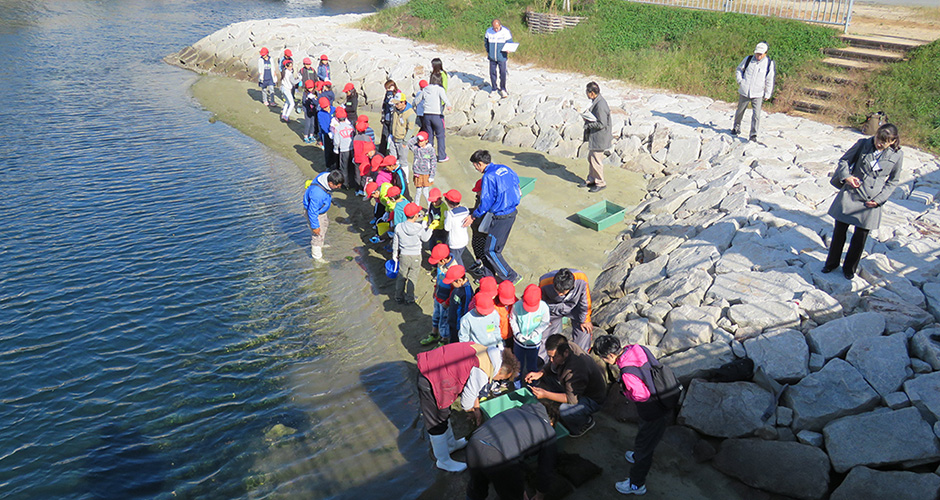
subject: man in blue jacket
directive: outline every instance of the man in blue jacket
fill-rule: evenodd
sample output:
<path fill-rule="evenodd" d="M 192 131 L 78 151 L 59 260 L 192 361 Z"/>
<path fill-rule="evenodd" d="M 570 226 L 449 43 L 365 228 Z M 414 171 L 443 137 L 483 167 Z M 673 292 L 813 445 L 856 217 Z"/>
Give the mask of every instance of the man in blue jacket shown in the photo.
<path fill-rule="evenodd" d="M 328 224 L 327 212 L 332 202 L 332 191 L 341 187 L 344 180 L 343 174 L 338 170 L 320 173 L 310 184 L 305 191 L 303 199 L 304 212 L 307 217 L 309 226 L 311 230 L 311 253 L 314 260 L 319 263 L 325 263 L 322 254 L 322 249 Z"/>
<path fill-rule="evenodd" d="M 506 89 L 507 71 L 507 54 L 505 51 L 505 43 L 514 43 L 509 29 L 502 26 L 498 19 L 492 20 L 492 27 L 487 29 L 484 39 L 490 68 L 491 87 L 493 91 L 499 91 L 501 97 L 509 97 Z M 497 70 L 499 71 L 500 85 L 497 87 Z"/>
<path fill-rule="evenodd" d="M 514 282 L 518 279 L 518 275 L 506 262 L 502 255 L 503 250 L 515 220 L 517 212 L 517 207 L 521 199 L 521 191 L 517 174 L 507 166 L 492 163 L 490 153 L 486 150 L 477 150 L 470 156 L 470 161 L 475 169 L 483 175 L 482 179 L 479 206 L 464 221 L 463 226 L 468 227 L 475 219 L 483 217 L 479 230 L 486 233 L 485 248 L 482 258 L 484 265 L 484 275 L 495 276 L 498 281 L 508 280 Z M 485 227 L 488 222 L 489 228 Z"/>

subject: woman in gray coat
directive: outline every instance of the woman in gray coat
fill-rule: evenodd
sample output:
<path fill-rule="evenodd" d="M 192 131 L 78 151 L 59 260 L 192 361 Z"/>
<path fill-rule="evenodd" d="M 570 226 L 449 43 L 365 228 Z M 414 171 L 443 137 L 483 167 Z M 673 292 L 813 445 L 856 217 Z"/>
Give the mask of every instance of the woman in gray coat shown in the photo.
<path fill-rule="evenodd" d="M 831 183 L 841 189 L 827 213 L 835 219 L 835 227 L 827 259 L 822 272 L 827 274 L 839 266 L 848 226 L 855 226 L 851 242 L 843 264 L 843 274 L 848 280 L 854 277 L 869 231 L 878 228 L 881 218 L 881 208 L 896 188 L 901 171 L 903 156 L 900 146 L 898 130 L 893 124 L 882 125 L 873 137 L 860 140 L 841 157 Z"/>

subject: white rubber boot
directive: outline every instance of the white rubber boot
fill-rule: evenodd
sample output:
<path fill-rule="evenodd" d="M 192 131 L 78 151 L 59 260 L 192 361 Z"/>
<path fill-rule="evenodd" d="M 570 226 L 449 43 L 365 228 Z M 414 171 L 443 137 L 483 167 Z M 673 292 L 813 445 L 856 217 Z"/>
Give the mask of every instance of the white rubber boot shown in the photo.
<path fill-rule="evenodd" d="M 311 254 L 314 261 L 321 264 L 327 262 L 323 257 L 322 251 L 322 247 L 316 246 L 311 246 Z"/>
<path fill-rule="evenodd" d="M 448 427 L 445 433 L 447 437 L 448 448 L 451 453 L 458 450 L 465 448 L 467 446 L 467 442 L 466 438 L 462 438 L 458 440 L 455 437 L 452 427 L 448 425 Z"/>
<path fill-rule="evenodd" d="M 432 447 L 433 453 L 436 459 L 436 466 L 440 469 L 450 472 L 461 472 L 467 468 L 465 463 L 455 461 L 450 457 L 450 453 L 448 449 L 448 439 L 446 433 L 439 435 L 429 435 Z"/>

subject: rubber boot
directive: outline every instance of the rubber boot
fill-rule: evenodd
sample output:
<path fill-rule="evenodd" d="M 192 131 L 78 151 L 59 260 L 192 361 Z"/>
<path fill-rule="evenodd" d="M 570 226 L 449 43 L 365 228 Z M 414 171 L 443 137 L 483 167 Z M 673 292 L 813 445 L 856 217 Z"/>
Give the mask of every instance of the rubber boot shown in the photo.
<path fill-rule="evenodd" d="M 446 434 L 438 435 L 429 435 L 432 447 L 433 453 L 436 459 L 436 466 L 440 469 L 450 472 L 461 472 L 467 468 L 465 463 L 455 461 L 450 457 L 450 453 L 448 447 L 448 438 Z"/>
<path fill-rule="evenodd" d="M 448 425 L 445 435 L 447 438 L 448 448 L 451 453 L 458 450 L 465 448 L 467 446 L 467 442 L 466 438 L 456 439 L 452 427 Z"/>
<path fill-rule="evenodd" d="M 314 261 L 318 263 L 326 263 L 327 261 L 323 259 L 322 252 L 322 247 L 316 246 L 311 246 L 311 254 Z"/>

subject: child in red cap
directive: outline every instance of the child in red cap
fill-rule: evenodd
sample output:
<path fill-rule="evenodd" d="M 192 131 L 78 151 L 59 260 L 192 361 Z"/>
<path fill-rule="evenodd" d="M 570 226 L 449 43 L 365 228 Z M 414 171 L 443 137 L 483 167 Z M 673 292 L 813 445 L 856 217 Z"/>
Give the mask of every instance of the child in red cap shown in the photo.
<path fill-rule="evenodd" d="M 328 81 L 331 79 L 330 74 L 330 68 L 328 56 L 324 54 L 320 56 L 319 65 L 317 69 L 317 73 L 320 81 Z"/>
<path fill-rule="evenodd" d="M 428 85 L 428 80 L 419 80 L 419 91 L 413 95 L 414 98 L 416 118 L 415 122 L 419 130 L 424 130 L 424 125 L 423 119 L 424 113 L 424 102 L 423 91 Z"/>
<path fill-rule="evenodd" d="M 260 48 L 260 55 L 257 66 L 258 70 L 258 82 L 259 86 L 262 90 L 262 101 L 265 106 L 276 106 L 274 100 L 275 86 L 277 82 L 279 72 L 276 63 L 272 60 L 266 47 Z"/>
<path fill-rule="evenodd" d="M 348 83 L 343 87 L 342 92 L 346 94 L 344 105 L 349 119 L 351 123 L 358 124 L 358 93 L 354 84 Z"/>
<path fill-rule="evenodd" d="M 433 185 L 436 172 L 437 158 L 437 154 L 433 146 L 429 145 L 427 132 L 420 131 L 406 143 L 407 148 L 413 152 L 414 161 L 412 170 L 413 176 L 413 181 L 416 189 L 415 202 L 420 204 L 422 196 L 427 197 L 427 193 Z"/>
<path fill-rule="evenodd" d="M 305 114 L 303 139 L 305 143 L 314 143 L 318 134 L 317 119 L 317 115 L 319 108 L 317 95 L 314 89 L 315 85 L 314 80 L 306 80 L 304 83 L 304 92 L 302 96 L 302 108 Z"/>
<path fill-rule="evenodd" d="M 359 166 L 359 174 L 361 179 L 367 183 L 366 179 L 372 179 L 371 160 L 376 154 L 374 143 L 372 139 L 366 132 L 367 125 L 363 122 L 355 122 L 355 132 L 352 139 L 353 149 L 353 163 Z"/>
<path fill-rule="evenodd" d="M 482 260 L 485 250 L 485 246 L 487 234 L 479 231 L 479 225 L 483 218 L 478 218 L 473 220 L 470 226 L 471 234 L 470 244 L 475 258 L 474 262 L 467 266 L 467 271 L 475 276 L 482 276 L 484 271 Z M 471 189 L 475 195 L 475 199 L 473 207 L 470 211 L 471 213 L 478 208 L 480 201 L 480 195 L 482 188 L 482 178 L 477 180 L 475 186 Z"/>
<path fill-rule="evenodd" d="M 463 266 L 455 265 L 448 269 L 447 273 L 444 278 L 443 283 L 450 285 L 452 289 L 450 295 L 447 308 L 447 329 L 450 343 L 455 343 L 459 341 L 459 328 L 460 320 L 468 313 L 471 300 L 473 295 L 473 291 Z"/>
<path fill-rule="evenodd" d="M 458 336 L 460 342 L 472 342 L 489 347 L 502 347 L 502 339 L 500 333 L 500 317 L 496 310 L 494 299 L 489 293 L 478 292 L 474 298 L 473 308 L 461 318 Z"/>
<path fill-rule="evenodd" d="M 463 266 L 463 254 L 469 241 L 467 228 L 463 226 L 464 221 L 470 213 L 469 209 L 460 205 L 462 197 L 459 191 L 453 190 L 449 190 L 444 194 L 444 198 L 447 204 L 448 209 L 445 214 L 443 227 L 446 232 L 448 245 L 452 255 L 459 264 Z"/>
<path fill-rule="evenodd" d="M 325 97 L 329 100 L 331 107 L 334 103 L 335 99 L 335 94 L 332 89 L 332 83 L 328 80 L 322 82 L 322 88 L 318 95 L 321 97 Z"/>
<path fill-rule="evenodd" d="M 448 338 L 447 321 L 447 309 L 451 291 L 451 285 L 443 282 L 448 271 L 454 264 L 446 244 L 438 244 L 432 248 L 428 262 L 436 268 L 436 273 L 432 321 L 432 333 L 420 342 L 423 345 L 437 344 L 442 342 L 442 338 Z"/>
<path fill-rule="evenodd" d="M 330 135 L 334 145 L 334 154 L 336 158 L 336 167 L 344 175 L 346 187 L 355 190 L 358 197 L 363 195 L 361 180 L 358 166 L 352 161 L 353 153 L 353 127 L 347 119 L 345 108 L 336 108 L 335 112 L 335 116 L 331 123 L 331 128 Z"/>
<path fill-rule="evenodd" d="M 334 144 L 330 135 L 330 129 L 335 109 L 330 105 L 328 98 L 321 97 L 317 99 L 319 108 L 317 116 L 319 140 L 318 145 L 322 145 L 324 152 L 324 162 L 327 170 L 335 170 Z"/>
<path fill-rule="evenodd" d="M 366 126 L 366 133 L 369 134 L 375 144 L 375 133 L 373 129 L 369 125 L 369 120 L 368 115 L 359 115 L 357 119 L 357 123 L 364 122 Z"/>
<path fill-rule="evenodd" d="M 527 373 L 537 370 L 537 366 L 540 348 L 543 342 L 543 334 L 547 329 L 550 323 L 550 314 L 547 304 L 542 300 L 541 289 L 538 285 L 530 284 L 524 290 L 522 300 L 517 302 L 513 305 L 510 317 L 510 326 L 513 337 L 513 352 L 521 364 L 520 378 L 524 378 Z"/>
<path fill-rule="evenodd" d="M 444 228 L 444 218 L 448 209 L 441 192 L 439 188 L 431 188 L 428 194 L 428 202 L 429 200 L 428 210 L 429 226 L 432 230 L 431 245 L 436 245 L 442 243 L 447 244 L 447 234 Z"/>
<path fill-rule="evenodd" d="M 289 123 L 290 119 L 290 113 L 293 111 L 295 104 L 293 93 L 297 82 L 297 77 L 293 67 L 293 61 L 289 59 L 282 62 L 282 69 L 280 77 L 280 88 L 284 101 L 281 114 L 281 120 L 285 122 Z"/>
<path fill-rule="evenodd" d="M 302 66 L 299 71 L 299 81 L 298 86 L 302 89 L 306 89 L 306 82 L 311 80 L 311 89 L 314 89 L 314 83 L 319 80 L 316 74 L 316 70 L 312 65 L 312 60 L 308 57 L 302 59 Z"/>
<path fill-rule="evenodd" d="M 398 273 L 395 290 L 395 300 L 399 303 L 411 303 L 415 302 L 414 287 L 414 281 L 421 268 L 421 255 L 422 243 L 427 241 L 430 237 L 430 232 L 423 221 L 419 222 L 421 208 L 413 203 L 408 203 L 403 207 L 403 212 L 407 219 L 395 227 L 392 245 L 392 260 L 398 264 Z"/>
<path fill-rule="evenodd" d="M 512 333 L 509 321 L 510 312 L 513 306 L 517 301 L 514 284 L 510 280 L 505 280 L 497 286 L 496 309 L 500 316 L 500 334 L 506 348 L 511 348 L 512 344 Z"/>
<path fill-rule="evenodd" d="M 396 156 L 389 154 L 383 162 L 383 169 L 387 171 L 391 176 L 390 182 L 401 189 L 402 193 L 409 198 L 407 177 Z"/>

